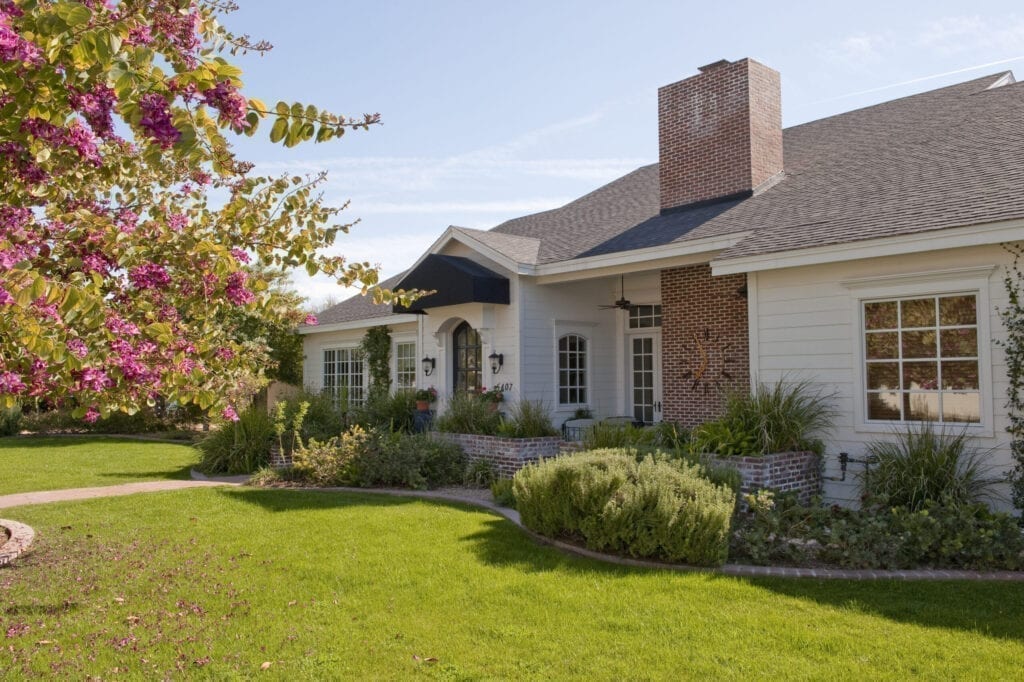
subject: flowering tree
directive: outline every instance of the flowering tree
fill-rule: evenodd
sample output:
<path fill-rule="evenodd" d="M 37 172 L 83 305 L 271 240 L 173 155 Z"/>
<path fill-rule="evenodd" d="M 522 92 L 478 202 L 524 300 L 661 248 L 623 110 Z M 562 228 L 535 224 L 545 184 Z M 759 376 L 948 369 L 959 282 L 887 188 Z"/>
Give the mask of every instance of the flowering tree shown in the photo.
<path fill-rule="evenodd" d="M 231 320 L 254 316 L 279 325 L 302 321 L 294 302 L 269 288 L 265 272 L 299 266 L 311 274 L 324 272 L 385 302 L 396 295 L 376 289 L 377 273 L 370 266 L 321 253 L 350 225 L 334 224 L 339 209 L 324 206 L 316 188 L 324 177 L 253 178 L 250 165 L 235 158 L 224 133 L 252 135 L 271 118 L 270 140 L 290 147 L 313 138 L 319 143 L 378 123 L 378 114 L 352 119 L 299 104 L 278 103 L 273 108 L 241 94 L 240 71 L 223 56 L 270 48 L 224 30 L 217 17 L 232 8 L 220 0 L 81 0 L 0 0 L 0 403 L 10 406 L 28 398 L 74 399 L 78 415 L 92 421 L 114 409 L 132 411 L 158 396 L 234 417 L 233 402 L 248 390 L 266 359 L 267 346 L 247 340 Z"/>

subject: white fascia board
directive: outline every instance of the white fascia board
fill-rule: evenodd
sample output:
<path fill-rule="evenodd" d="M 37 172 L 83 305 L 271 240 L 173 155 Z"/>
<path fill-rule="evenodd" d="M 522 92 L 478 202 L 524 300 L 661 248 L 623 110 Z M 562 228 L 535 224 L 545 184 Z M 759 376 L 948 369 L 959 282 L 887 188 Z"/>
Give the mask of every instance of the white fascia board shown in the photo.
<path fill-rule="evenodd" d="M 416 322 L 419 316 L 414 314 L 397 314 L 392 316 L 364 319 L 332 324 L 301 326 L 297 329 L 297 334 L 304 335 L 341 331 L 345 331 L 384 325 L 393 325 Z"/>
<path fill-rule="evenodd" d="M 712 237 L 583 258 L 536 266 L 524 274 L 537 276 L 540 285 L 635 271 L 705 262 L 714 254 L 735 245 L 750 235 L 749 231 L 716 237 Z"/>
<path fill-rule="evenodd" d="M 995 244 L 1024 240 L 1024 219 L 938 230 L 818 247 L 712 261 L 712 274 L 716 276 L 873 258 L 990 244 Z"/>

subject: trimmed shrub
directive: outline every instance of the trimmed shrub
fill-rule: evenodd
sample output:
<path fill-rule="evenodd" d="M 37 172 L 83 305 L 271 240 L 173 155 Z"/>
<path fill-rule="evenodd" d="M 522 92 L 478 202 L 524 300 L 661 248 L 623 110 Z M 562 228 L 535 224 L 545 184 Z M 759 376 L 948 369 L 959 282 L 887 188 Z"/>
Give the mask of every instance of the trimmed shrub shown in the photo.
<path fill-rule="evenodd" d="M 521 400 L 512 406 L 506 419 L 499 424 L 497 435 L 510 438 L 532 438 L 556 436 L 560 435 L 559 431 L 554 428 L 547 409 L 542 402 L 538 401 Z"/>
<path fill-rule="evenodd" d="M 714 485 L 700 474 L 699 468 L 684 461 L 652 456 L 638 461 L 630 451 L 607 449 L 552 459 L 529 465 L 516 474 L 513 485 L 515 500 L 524 525 L 544 535 L 583 541 L 590 549 L 700 565 L 721 565 L 727 558 L 730 521 L 735 502 L 734 494 L 726 488 Z"/>
<path fill-rule="evenodd" d="M 19 405 L 6 408 L 0 408 L 0 437 L 17 435 L 21 432 L 22 411 Z"/>
<path fill-rule="evenodd" d="M 513 479 L 495 479 L 490 485 L 491 492 L 495 503 L 500 506 L 511 508 L 515 508 L 515 500 L 513 484 Z"/>
<path fill-rule="evenodd" d="M 433 439 L 423 434 L 408 434 L 386 432 L 376 434 L 374 447 L 365 449 L 351 462 L 351 482 L 361 487 L 394 486 L 422 489 L 460 483 L 466 467 L 466 457 L 460 447 L 454 444 Z"/>
<path fill-rule="evenodd" d="M 496 435 L 501 421 L 501 415 L 492 409 L 489 402 L 482 400 L 477 396 L 467 393 L 456 393 L 449 398 L 446 410 L 436 421 L 436 428 L 442 432 L 487 435 Z"/>
<path fill-rule="evenodd" d="M 220 473 L 235 474 L 252 473 L 268 464 L 270 446 L 275 435 L 273 422 L 263 409 L 251 406 L 240 413 L 238 421 L 224 423 L 210 433 L 197 444 L 203 456 L 198 468 L 205 473 L 212 474 Z"/>
<path fill-rule="evenodd" d="M 906 429 L 896 433 L 893 441 L 873 441 L 867 445 L 866 452 L 877 461 L 861 478 L 865 493 L 877 497 L 889 505 L 906 507 L 912 510 L 919 510 L 928 502 L 941 502 L 945 505 L 957 507 L 983 501 L 990 496 L 997 479 L 988 476 L 992 468 L 985 463 L 987 452 L 972 447 L 965 429 L 951 434 L 942 429 L 936 431 L 931 424 L 925 423 L 920 425 L 908 425 Z"/>

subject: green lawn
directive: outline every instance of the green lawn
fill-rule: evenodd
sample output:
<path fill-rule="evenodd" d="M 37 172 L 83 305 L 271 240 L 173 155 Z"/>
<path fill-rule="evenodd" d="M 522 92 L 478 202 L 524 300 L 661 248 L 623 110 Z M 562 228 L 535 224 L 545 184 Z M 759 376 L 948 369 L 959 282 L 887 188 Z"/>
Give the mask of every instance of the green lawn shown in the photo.
<path fill-rule="evenodd" d="M 199 677 L 219 679 L 260 675 L 282 679 L 396 679 L 417 675 L 447 679 L 679 679 L 684 678 L 879 679 L 1019 679 L 1024 661 L 1024 584 L 929 583 L 750 580 L 615 567 L 565 555 L 531 541 L 513 525 L 490 514 L 458 506 L 378 496 L 239 488 L 207 488 L 3 510 L 5 516 L 31 524 L 39 532 L 34 551 L 0 573 L 0 677 Z"/>
<path fill-rule="evenodd" d="M 189 479 L 189 469 L 199 462 L 199 452 L 189 445 L 136 441 L 124 439 L 89 436 L 84 437 L 28 438 L 0 438 L 0 494 L 111 485 L 137 481 L 174 478 Z"/>

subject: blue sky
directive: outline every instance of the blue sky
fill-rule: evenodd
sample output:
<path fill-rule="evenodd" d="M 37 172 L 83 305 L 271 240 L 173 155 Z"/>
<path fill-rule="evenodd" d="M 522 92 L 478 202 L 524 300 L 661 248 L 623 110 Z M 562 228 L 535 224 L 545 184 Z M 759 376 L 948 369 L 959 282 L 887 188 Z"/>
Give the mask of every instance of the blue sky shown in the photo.
<path fill-rule="evenodd" d="M 329 143 L 286 149 L 269 144 L 264 135 L 238 142 L 239 153 L 265 173 L 329 171 L 326 195 L 334 205 L 351 199 L 348 219 L 362 219 L 349 236 L 340 236 L 336 250 L 356 260 L 380 264 L 384 276 L 403 270 L 451 224 L 486 229 L 509 218 L 559 206 L 635 168 L 657 160 L 656 88 L 696 73 L 698 65 L 750 56 L 782 72 L 784 125 L 788 126 L 1011 68 L 1024 79 L 1024 6 L 1013 2 L 715 3 L 523 0 L 515 2 L 379 0 L 370 2 L 240 0 L 241 9 L 224 19 L 229 28 L 275 44 L 269 55 L 241 57 L 247 94 L 269 101 L 303 101 L 341 113 L 381 112 L 385 125 Z M 313 301 L 347 295 L 331 282 L 296 275 L 295 286 Z"/>

